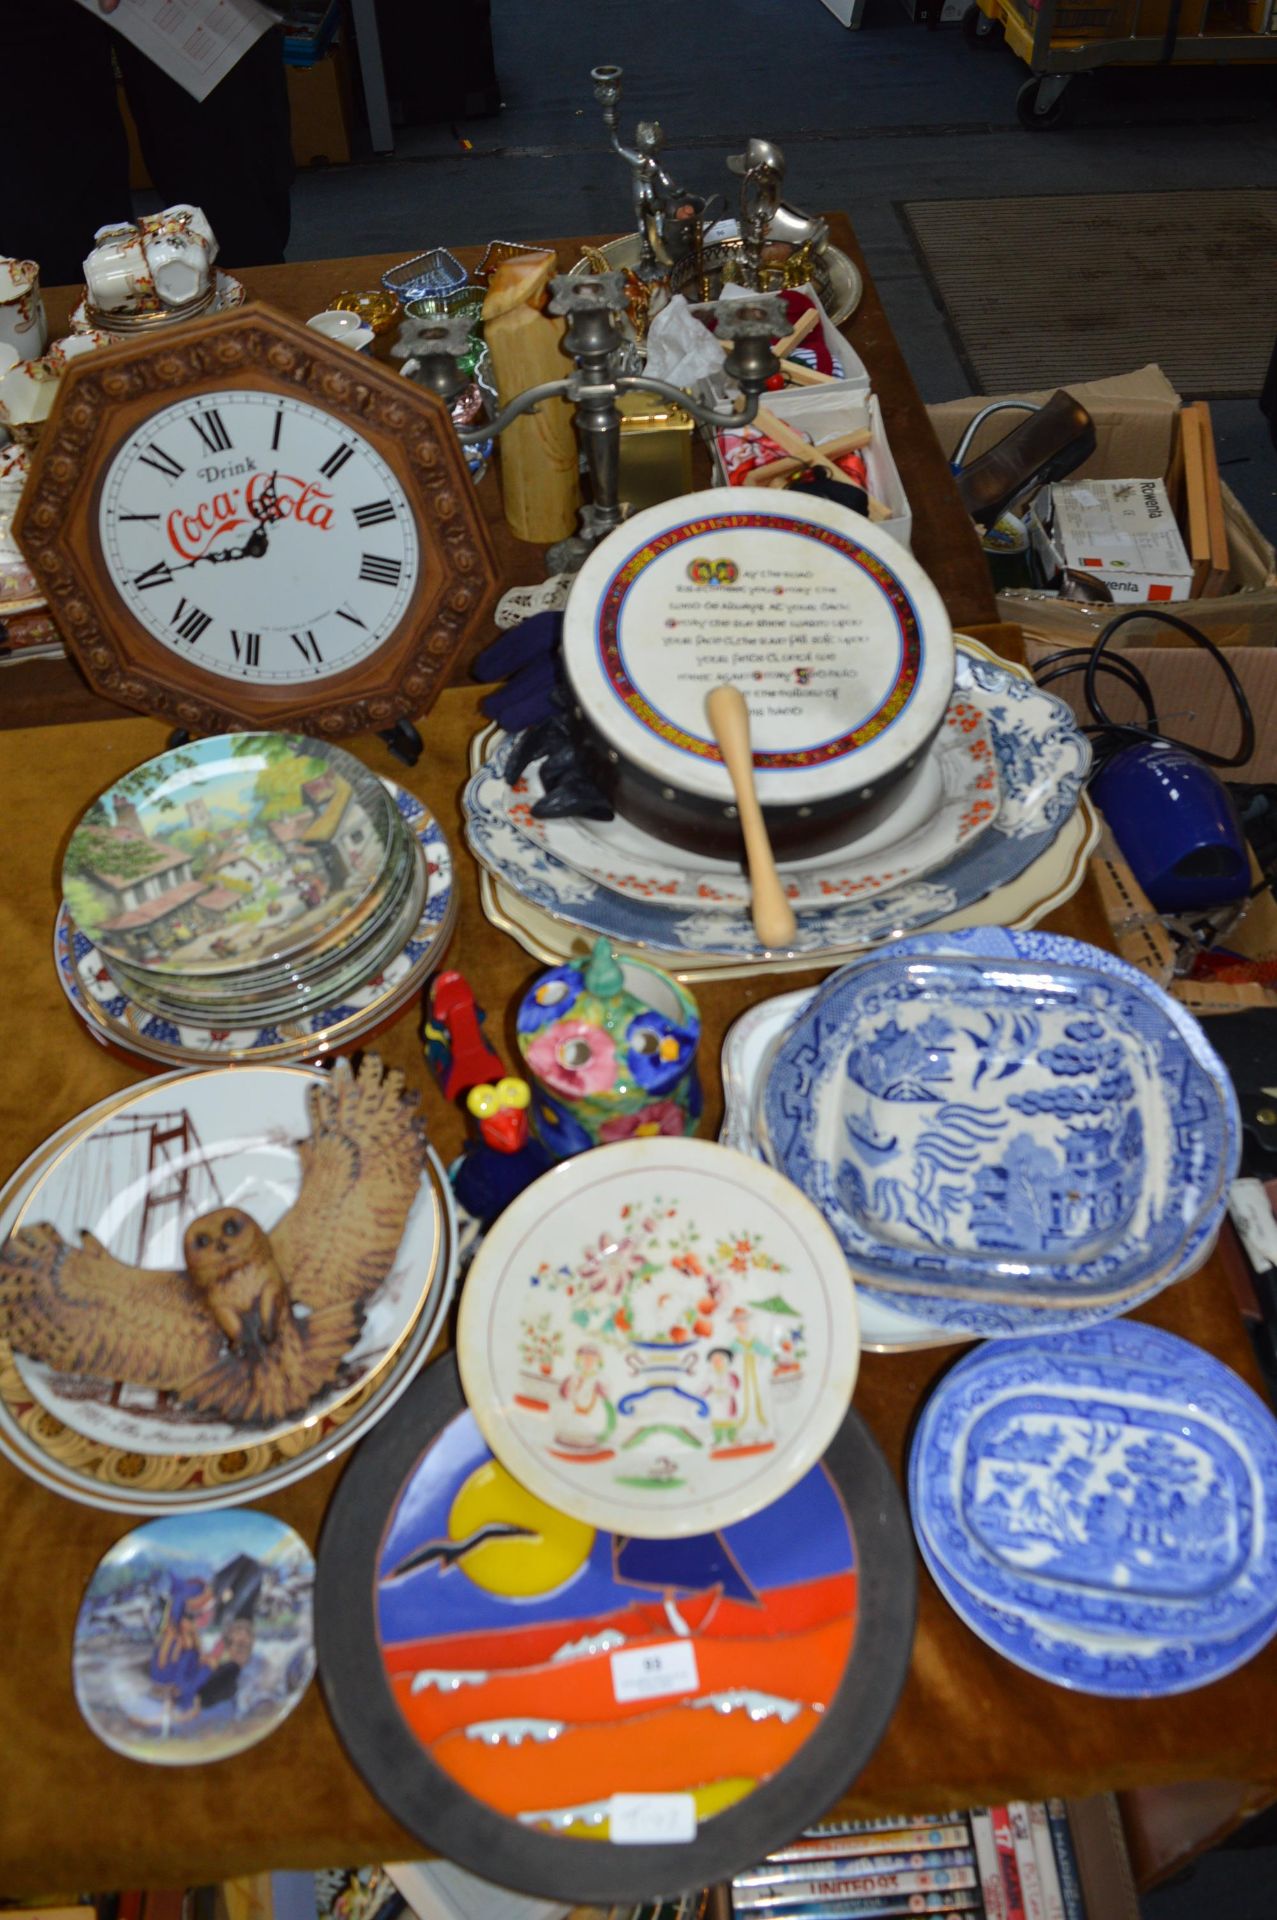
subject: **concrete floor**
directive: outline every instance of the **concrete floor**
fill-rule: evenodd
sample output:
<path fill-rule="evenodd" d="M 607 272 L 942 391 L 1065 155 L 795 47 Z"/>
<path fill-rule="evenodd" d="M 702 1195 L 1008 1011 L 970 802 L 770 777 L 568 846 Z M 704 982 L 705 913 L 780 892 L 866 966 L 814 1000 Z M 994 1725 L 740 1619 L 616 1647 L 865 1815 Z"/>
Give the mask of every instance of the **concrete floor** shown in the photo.
<path fill-rule="evenodd" d="M 611 60 L 625 69 L 623 125 L 654 115 L 664 123 L 670 172 L 704 192 L 729 184 L 722 160 L 750 132 L 767 133 L 787 151 L 789 192 L 799 204 L 847 209 L 925 400 L 961 396 L 971 388 L 902 222 L 898 203 L 919 198 L 1275 185 L 1277 177 L 1277 67 L 1105 71 L 1079 79 L 1077 124 L 1065 130 L 1027 134 L 1015 118 L 1015 96 L 1026 71 L 1005 46 L 970 49 L 955 25 L 932 33 L 914 26 L 897 0 L 870 0 L 860 31 L 845 31 L 818 0 L 703 0 L 701 7 L 629 0 L 493 0 L 494 41 L 505 109 L 494 119 L 398 129 L 395 156 L 302 175 L 296 184 L 291 259 L 423 247 L 446 240 L 523 239 L 620 228 L 629 222 L 625 169 L 607 150 L 588 78 L 592 65 Z M 1233 399 L 1213 406 L 1224 475 L 1271 539 L 1277 540 L 1277 453 L 1252 402 Z M 1277 331 L 1277 313 L 1252 319 L 1267 337 Z M 991 292 L 989 325 L 997 325 L 996 294 Z"/>

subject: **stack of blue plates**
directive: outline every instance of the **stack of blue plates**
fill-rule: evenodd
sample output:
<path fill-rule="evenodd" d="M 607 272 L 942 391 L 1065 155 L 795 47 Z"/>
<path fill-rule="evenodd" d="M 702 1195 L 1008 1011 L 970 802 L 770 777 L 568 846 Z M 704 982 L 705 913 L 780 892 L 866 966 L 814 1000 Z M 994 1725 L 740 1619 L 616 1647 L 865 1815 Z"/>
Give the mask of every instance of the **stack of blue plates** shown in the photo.
<path fill-rule="evenodd" d="M 1226 1365 L 1180 1338 L 1137 1322 L 1117 1321 L 1060 1338 L 983 1346 L 948 1373 L 924 1409 L 910 1456 L 909 1492 L 915 1531 L 926 1565 L 951 1606 L 978 1636 L 1017 1665 L 1066 1688 L 1115 1697 L 1160 1696 L 1202 1686 L 1244 1665 L 1277 1631 L 1277 1419 Z"/>
<path fill-rule="evenodd" d="M 749 1125 L 761 1153 L 816 1203 L 840 1240 L 857 1283 L 885 1306 L 952 1333 L 1021 1336 L 1076 1328 L 1113 1318 L 1198 1268 L 1214 1244 L 1238 1163 L 1240 1132 L 1236 1101 L 1226 1071 L 1190 1015 L 1136 970 L 1099 949 L 1057 936 L 993 928 L 914 937 L 849 964 L 794 1010 L 771 1043 L 755 1076 Z"/>

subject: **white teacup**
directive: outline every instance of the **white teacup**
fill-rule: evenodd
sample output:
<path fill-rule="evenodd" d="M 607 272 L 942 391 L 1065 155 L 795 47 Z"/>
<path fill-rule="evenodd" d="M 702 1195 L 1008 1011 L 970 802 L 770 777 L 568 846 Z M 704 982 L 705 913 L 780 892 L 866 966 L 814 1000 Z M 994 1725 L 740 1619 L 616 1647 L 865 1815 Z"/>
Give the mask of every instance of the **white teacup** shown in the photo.
<path fill-rule="evenodd" d="M 36 359 L 43 353 L 47 338 L 47 323 L 39 286 L 39 269 L 34 261 L 0 256 L 0 342 L 12 346 L 21 360 Z"/>
<path fill-rule="evenodd" d="M 173 308 L 187 306 L 207 293 L 219 247 L 202 209 L 179 203 L 154 216 L 145 216 L 139 223 L 143 246 L 156 295 L 165 306 Z"/>
<path fill-rule="evenodd" d="M 36 444 L 40 431 L 50 412 L 63 368 L 51 366 L 47 358 L 33 361 L 22 361 L 0 376 L 0 423 L 6 425 L 19 447 L 31 448 Z"/>
<path fill-rule="evenodd" d="M 97 229 L 93 251 L 82 261 L 89 303 L 103 312 L 132 311 L 155 305 L 154 288 L 139 229 L 128 222 Z"/>
<path fill-rule="evenodd" d="M 329 339 L 347 344 L 359 351 L 364 351 L 370 346 L 375 336 L 372 328 L 362 321 L 359 315 L 349 311 L 332 309 L 319 312 L 308 319 L 306 325 Z"/>

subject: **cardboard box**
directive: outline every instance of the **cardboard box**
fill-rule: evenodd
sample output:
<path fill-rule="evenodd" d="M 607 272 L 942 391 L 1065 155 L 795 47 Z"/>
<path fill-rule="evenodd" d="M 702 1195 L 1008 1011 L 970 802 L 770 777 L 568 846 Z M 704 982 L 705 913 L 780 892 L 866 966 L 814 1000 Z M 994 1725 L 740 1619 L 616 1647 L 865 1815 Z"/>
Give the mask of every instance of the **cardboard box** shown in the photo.
<path fill-rule="evenodd" d="M 1104 582 L 1118 606 L 1141 602 L 1169 602 L 1189 599 L 1193 584 L 1193 568 L 1177 526 L 1164 481 L 1147 475 L 1136 479 L 1095 479 L 1057 484 L 1051 491 L 1055 542 L 1067 569 L 1087 572 Z"/>
<path fill-rule="evenodd" d="M 890 510 L 889 518 L 878 523 L 906 547 L 911 545 L 912 513 L 887 439 L 877 396 L 850 382 L 829 382 L 820 386 L 791 388 L 763 396 L 769 410 L 817 443 L 867 427 L 873 437 L 863 451 L 869 492 Z M 766 489 L 739 487 L 744 502 L 759 505 L 766 497 Z M 716 485 L 727 485 L 716 436 L 713 449 Z"/>
<path fill-rule="evenodd" d="M 1139 634 L 1140 626 L 1134 622 L 1115 639 L 1112 651 L 1130 659 L 1149 684 L 1160 730 L 1192 747 L 1196 743 L 1227 754 L 1240 739 L 1235 700 L 1219 667 L 1205 651 L 1192 646 L 1126 645 L 1126 633 Z M 1255 752 L 1243 766 L 1223 772 L 1224 779 L 1253 783 L 1277 782 L 1277 596 L 1243 596 L 1270 602 L 1264 614 L 1253 621 L 1249 643 L 1229 649 L 1229 661 L 1252 711 L 1256 734 Z M 1135 693 L 1112 675 L 1100 675 L 1097 689 L 1101 706 L 1113 721 L 1144 724 L 1145 712 Z M 1086 705 L 1083 675 L 1079 672 L 1052 682 L 1048 690 L 1065 700 L 1081 723 L 1093 719 Z M 1036 671 L 1060 649 L 1060 641 L 1025 632 L 1027 664 Z"/>
<path fill-rule="evenodd" d="M 1174 500 L 1180 472 L 1180 397 L 1158 367 L 1150 364 L 1134 373 L 1091 382 L 1070 383 L 1066 389 L 1089 409 L 1096 429 L 1096 452 L 1068 479 L 1072 483 L 1089 478 L 1155 477 L 1165 481 Z M 1258 636 L 1271 632 L 1277 612 L 1277 553 L 1225 484 L 1221 490 L 1230 571 L 1220 598 L 1200 599 L 1173 609 L 1196 625 L 1218 645 L 1273 645 L 1272 639 Z M 1064 600 L 1027 589 L 998 594 L 999 615 L 1056 646 L 1090 645 L 1118 609 Z M 952 456 L 968 424 L 989 399 L 975 396 L 928 407 L 928 413 L 946 456 Z M 1191 643 L 1150 622 L 1147 628 L 1133 622 L 1123 637 L 1123 645 L 1188 647 Z M 971 458 L 998 442 L 1015 422 L 1015 414 L 998 413 L 983 424 L 966 456 Z M 1000 397 L 1042 403 L 1053 389 Z"/>

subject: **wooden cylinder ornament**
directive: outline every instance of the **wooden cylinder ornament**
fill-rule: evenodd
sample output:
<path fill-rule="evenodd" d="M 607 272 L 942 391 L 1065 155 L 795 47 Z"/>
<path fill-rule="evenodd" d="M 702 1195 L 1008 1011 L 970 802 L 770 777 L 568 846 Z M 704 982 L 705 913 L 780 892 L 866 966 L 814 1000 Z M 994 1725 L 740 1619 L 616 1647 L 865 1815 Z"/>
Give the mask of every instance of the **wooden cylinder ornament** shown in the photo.
<path fill-rule="evenodd" d="M 580 499 L 578 452 L 570 402 L 556 398 L 542 403 L 507 427 L 500 440 L 500 466 L 506 519 L 517 538 L 548 545 L 575 532 Z M 541 311 L 542 297 L 558 266 L 554 253 L 519 255 L 499 265 L 491 275 L 483 310 L 484 330 L 502 409 L 527 388 L 563 378 L 572 366 L 561 348 L 567 322 Z"/>

